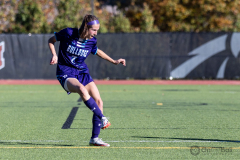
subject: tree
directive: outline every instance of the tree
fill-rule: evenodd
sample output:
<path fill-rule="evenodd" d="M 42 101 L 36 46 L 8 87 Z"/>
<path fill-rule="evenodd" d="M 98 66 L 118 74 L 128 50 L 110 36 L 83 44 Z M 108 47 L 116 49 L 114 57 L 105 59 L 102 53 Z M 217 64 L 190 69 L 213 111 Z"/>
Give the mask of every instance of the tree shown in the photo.
<path fill-rule="evenodd" d="M 135 27 L 139 26 L 140 18 L 142 13 L 136 8 L 144 8 L 144 3 L 147 3 L 154 17 L 154 24 L 162 31 L 192 31 L 196 32 L 205 31 L 217 32 L 222 31 L 240 31 L 240 9 L 240 0 L 127 0 L 114 0 L 114 5 L 118 5 L 121 10 L 124 11 L 131 22 L 131 25 Z M 100 0 L 106 2 L 108 0 Z"/>
<path fill-rule="evenodd" d="M 78 28 L 79 28 L 85 15 L 90 13 L 91 11 L 91 9 L 89 1 L 85 0 L 60 0 L 58 4 L 57 5 L 58 14 L 54 21 L 53 25 L 53 29 L 57 31 L 58 31 L 67 27 Z"/>
<path fill-rule="evenodd" d="M 124 16 L 123 13 L 121 13 L 117 15 L 112 17 L 111 21 L 110 19 L 109 27 L 109 31 L 112 32 L 131 32 L 131 25 L 129 19 Z"/>
<path fill-rule="evenodd" d="M 163 31 L 193 31 L 197 32 L 204 31 L 210 31 L 214 32 L 223 31 L 235 31 L 240 29 L 238 22 L 239 22 L 239 18 L 240 10 L 239 12 L 240 2 L 237 0 L 143 0 L 148 3 L 152 11 L 155 18 L 155 24 Z M 143 1 L 139 0 L 137 1 Z"/>
<path fill-rule="evenodd" d="M 0 33 L 4 32 L 8 32 L 8 30 L 12 23 L 14 23 L 15 19 L 15 15 L 17 3 L 16 0 L 5 0 L 0 2 Z"/>
<path fill-rule="evenodd" d="M 145 2 L 143 5 L 144 8 L 142 12 L 141 11 L 142 15 L 140 23 L 140 31 L 145 32 L 157 32 L 160 30 L 157 28 L 158 27 L 154 25 L 154 16 L 153 18 L 152 14 L 151 10 L 150 10 L 148 5 Z"/>
<path fill-rule="evenodd" d="M 50 26 L 47 25 L 47 22 L 42 11 L 41 5 L 35 0 L 23 0 L 18 2 L 18 10 L 15 16 L 15 23 L 8 29 L 12 32 L 17 33 L 45 33 L 50 31 Z"/>
<path fill-rule="evenodd" d="M 133 28 L 132 30 L 136 32 L 157 32 L 160 30 L 154 24 L 154 18 L 152 14 L 152 12 L 147 4 L 148 3 L 143 3 L 143 5 L 142 6 L 138 5 L 135 5 L 135 3 L 132 3 L 131 5 L 126 8 L 128 9 L 124 9 L 122 10 L 126 15 L 126 17 L 130 20 L 132 28 Z M 121 6 L 120 8 L 122 8 Z"/>

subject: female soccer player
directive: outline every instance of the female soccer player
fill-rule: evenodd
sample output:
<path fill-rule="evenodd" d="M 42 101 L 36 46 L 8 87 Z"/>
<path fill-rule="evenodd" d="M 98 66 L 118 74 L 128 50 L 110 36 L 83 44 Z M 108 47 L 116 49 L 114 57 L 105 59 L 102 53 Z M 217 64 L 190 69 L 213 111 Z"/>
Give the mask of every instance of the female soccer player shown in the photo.
<path fill-rule="evenodd" d="M 56 74 L 59 81 L 64 90 L 69 94 L 72 92 L 80 95 L 85 104 L 93 113 L 92 124 L 93 122 L 92 136 L 90 140 L 89 145 L 100 146 L 105 146 L 109 147 L 110 145 L 102 141 L 98 136 L 100 133 L 100 129 L 108 128 L 111 124 L 103 114 L 103 103 L 99 92 L 97 87 L 94 82 L 89 73 L 88 68 L 84 61 L 90 53 L 97 55 L 102 58 L 116 65 L 122 63 L 125 67 L 127 62 L 123 59 L 114 60 L 97 47 L 97 39 L 94 37 L 96 36 L 100 26 L 98 19 L 92 15 L 86 15 L 83 20 L 81 27 L 79 29 L 75 28 L 66 28 L 58 32 L 54 32 L 54 36 L 51 37 L 48 41 L 49 48 L 52 54 L 52 58 L 50 62 L 51 65 L 57 64 L 57 70 Z M 54 44 L 56 41 L 60 41 L 59 52 L 57 56 Z"/>

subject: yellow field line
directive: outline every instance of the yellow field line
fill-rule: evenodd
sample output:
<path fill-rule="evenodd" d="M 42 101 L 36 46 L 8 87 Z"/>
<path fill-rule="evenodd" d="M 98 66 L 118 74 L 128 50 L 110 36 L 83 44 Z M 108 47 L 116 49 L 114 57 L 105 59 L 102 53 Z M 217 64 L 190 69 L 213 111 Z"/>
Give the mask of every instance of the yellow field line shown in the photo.
<path fill-rule="evenodd" d="M 88 146 L 82 147 L 76 147 L 78 146 L 74 147 L 59 147 L 55 146 L 51 147 L 13 147 L 9 146 L 11 147 L 5 146 L 7 147 L 0 147 L 0 149 L 101 149 L 105 148 L 116 149 L 164 149 L 162 150 L 167 149 L 191 149 L 191 147 L 102 147 L 92 146 L 86 147 Z M 201 148 L 210 149 L 219 149 L 216 147 L 199 147 L 201 150 Z M 240 149 L 240 147 L 222 147 L 225 148 L 229 148 L 237 150 Z"/>

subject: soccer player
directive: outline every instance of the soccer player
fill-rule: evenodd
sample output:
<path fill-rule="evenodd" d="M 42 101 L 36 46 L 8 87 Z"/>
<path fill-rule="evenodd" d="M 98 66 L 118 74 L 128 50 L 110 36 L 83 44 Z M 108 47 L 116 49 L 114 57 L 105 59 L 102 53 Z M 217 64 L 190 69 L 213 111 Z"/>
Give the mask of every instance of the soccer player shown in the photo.
<path fill-rule="evenodd" d="M 114 60 L 101 50 L 97 46 L 97 39 L 94 37 L 96 36 L 100 26 L 98 19 L 93 15 L 86 15 L 84 18 L 80 28 L 66 28 L 58 32 L 54 32 L 54 36 L 51 37 L 48 41 L 48 43 L 52 56 L 50 63 L 52 65 L 57 64 L 56 76 L 64 90 L 69 94 L 72 92 L 80 95 L 85 104 L 93 113 L 92 124 L 93 124 L 92 135 L 90 140 L 89 145 L 100 146 L 105 146 L 109 147 L 110 145 L 102 141 L 98 136 L 100 134 L 100 130 L 107 128 L 111 125 L 107 118 L 103 114 L 103 103 L 99 93 L 98 89 L 89 73 L 88 68 L 84 61 L 88 56 L 91 53 L 100 57 L 116 65 L 122 63 L 125 67 L 127 62 L 123 59 Z M 54 44 L 56 41 L 60 41 L 59 52 L 57 56 Z"/>

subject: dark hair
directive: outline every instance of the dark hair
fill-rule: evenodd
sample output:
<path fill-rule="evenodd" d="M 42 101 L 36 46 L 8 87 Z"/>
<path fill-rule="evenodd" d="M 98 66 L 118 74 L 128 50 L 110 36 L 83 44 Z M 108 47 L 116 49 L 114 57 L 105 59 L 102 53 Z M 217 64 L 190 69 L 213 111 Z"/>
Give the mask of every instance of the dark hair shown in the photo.
<path fill-rule="evenodd" d="M 92 15 L 86 15 L 83 20 L 80 29 L 79 27 L 79 32 L 80 38 L 85 39 L 88 33 L 88 29 L 92 27 L 92 25 L 87 25 L 87 23 L 95 20 L 99 20 L 98 19 L 96 16 Z"/>

